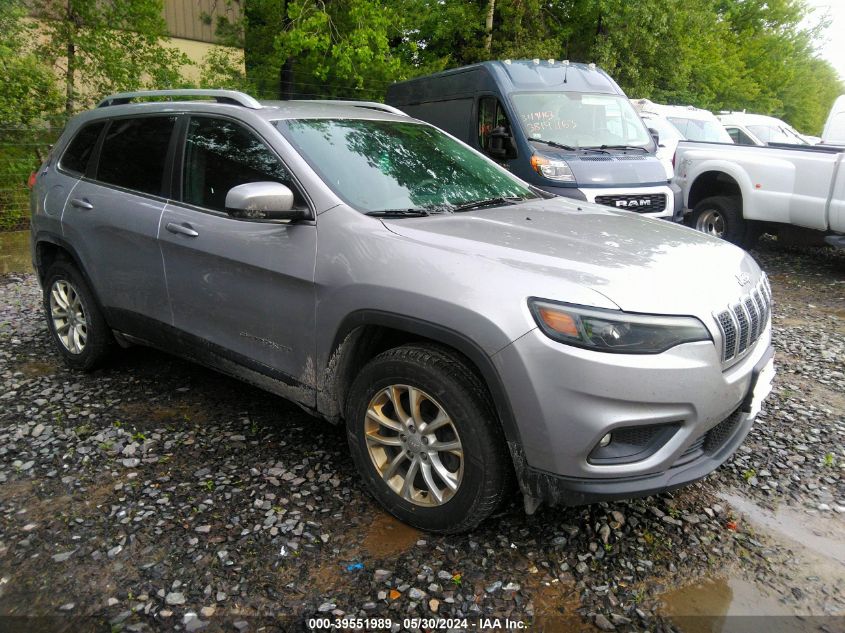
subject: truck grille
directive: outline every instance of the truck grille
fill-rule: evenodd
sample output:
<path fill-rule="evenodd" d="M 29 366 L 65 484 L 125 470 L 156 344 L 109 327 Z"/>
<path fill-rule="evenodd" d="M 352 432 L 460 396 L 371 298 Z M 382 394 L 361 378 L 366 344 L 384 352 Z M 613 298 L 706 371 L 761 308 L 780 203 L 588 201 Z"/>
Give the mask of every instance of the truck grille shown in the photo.
<path fill-rule="evenodd" d="M 605 195 L 596 197 L 595 202 L 599 204 L 625 210 L 641 213 L 648 213 L 665 211 L 667 202 L 665 194 L 633 194 L 631 195 Z"/>
<path fill-rule="evenodd" d="M 741 358 L 749 351 L 765 329 L 769 321 L 771 314 L 772 297 L 769 283 L 764 273 L 756 287 L 736 303 L 731 305 L 726 309 L 714 314 L 716 320 L 722 335 L 722 359 L 723 363 Z"/>

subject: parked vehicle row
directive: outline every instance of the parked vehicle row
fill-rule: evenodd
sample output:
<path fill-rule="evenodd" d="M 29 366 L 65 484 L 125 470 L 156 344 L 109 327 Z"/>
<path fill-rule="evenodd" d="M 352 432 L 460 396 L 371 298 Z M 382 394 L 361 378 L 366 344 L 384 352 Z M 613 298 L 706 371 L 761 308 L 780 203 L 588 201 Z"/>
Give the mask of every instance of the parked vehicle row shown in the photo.
<path fill-rule="evenodd" d="M 551 60 L 506 60 L 480 63 L 394 84 L 388 88 L 386 102 L 410 115 L 437 126 L 486 154 L 526 181 L 544 190 L 561 196 L 630 210 L 653 217 L 674 218 L 681 211 L 679 191 L 671 182 L 672 174 L 655 154 L 658 144 L 642 121 L 621 89 L 604 71 L 592 64 L 580 64 Z"/>
<path fill-rule="evenodd" d="M 32 192 L 32 252 L 51 338 L 69 366 L 87 371 L 101 364 L 115 343 L 150 345 L 201 363 L 271 391 L 332 422 L 344 423 L 355 466 L 374 497 L 398 518 L 428 531 L 468 530 L 490 514 L 518 482 L 528 513 L 541 504 L 573 504 L 649 494 L 695 482 L 725 461 L 745 439 L 772 381 L 771 292 L 765 276 L 751 256 L 725 241 L 664 221 L 546 191 L 521 179 L 460 140 L 389 107 L 370 103 L 262 102 L 233 91 L 157 91 L 112 95 L 97 108 L 73 118 L 36 175 Z M 503 110 L 510 121 L 521 121 L 499 140 L 514 139 L 519 159 L 543 158 L 563 174 L 572 157 L 641 165 L 652 158 L 645 129 L 628 102 L 593 68 L 561 68 L 556 77 L 598 92 L 599 98 L 561 94 L 546 80 L 525 94 L 525 110 Z M 603 137 L 581 137 L 564 126 L 532 136 L 530 113 L 563 110 L 558 118 L 616 113 Z M 484 109 L 518 96 L 470 94 L 461 121 L 482 133 L 501 121 Z M 545 76 L 527 64 L 513 65 L 514 77 Z M 567 139 L 576 144 L 558 159 L 550 156 Z M 135 103 L 150 96 L 172 100 Z"/>

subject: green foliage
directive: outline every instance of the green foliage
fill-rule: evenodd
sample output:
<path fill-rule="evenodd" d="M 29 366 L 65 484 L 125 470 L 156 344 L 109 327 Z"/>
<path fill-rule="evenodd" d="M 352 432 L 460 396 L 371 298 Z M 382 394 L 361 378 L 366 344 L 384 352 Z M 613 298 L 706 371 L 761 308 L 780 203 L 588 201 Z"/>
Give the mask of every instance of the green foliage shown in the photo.
<path fill-rule="evenodd" d="M 162 0 L 37 0 L 31 0 L 30 5 L 41 20 L 42 41 L 38 47 L 39 55 L 60 72 L 65 89 L 65 108 L 67 115 L 91 105 L 105 94 L 122 90 L 178 86 L 183 83 L 180 70 L 191 62 L 184 54 L 166 44 L 167 29 L 162 15 L 163 7 Z"/>
<path fill-rule="evenodd" d="M 0 5 L 0 70 L 3 76 L 3 88 L 0 92 L 0 127 L 25 126 L 42 119 L 45 113 L 49 113 L 57 109 L 60 103 L 60 97 L 51 68 L 38 57 L 30 43 L 35 37 L 35 24 L 24 19 L 25 13 L 21 0 L 4 0 Z"/>
<path fill-rule="evenodd" d="M 491 0 L 229 0 L 243 3 L 247 74 L 263 96 L 278 96 L 281 76 L 287 71 L 298 96 L 361 98 L 381 98 L 389 82 L 484 60 L 508 58 L 549 58 L 592 61 L 603 67 L 631 97 L 647 97 L 662 103 L 689 104 L 713 110 L 740 109 L 782 117 L 806 133 L 819 133 L 834 98 L 844 89 L 832 66 L 816 57 L 814 44 L 827 26 L 822 22 L 810 28 L 804 26 L 808 10 L 802 0 L 637 0 L 496 0 L 491 51 L 485 50 L 485 18 Z"/>
<path fill-rule="evenodd" d="M 244 54 L 240 49 L 232 48 L 215 47 L 210 49 L 204 57 L 200 67 L 199 85 L 204 87 L 223 88 L 243 91 L 249 93 L 257 92 L 255 82 L 248 80 L 244 68 Z"/>

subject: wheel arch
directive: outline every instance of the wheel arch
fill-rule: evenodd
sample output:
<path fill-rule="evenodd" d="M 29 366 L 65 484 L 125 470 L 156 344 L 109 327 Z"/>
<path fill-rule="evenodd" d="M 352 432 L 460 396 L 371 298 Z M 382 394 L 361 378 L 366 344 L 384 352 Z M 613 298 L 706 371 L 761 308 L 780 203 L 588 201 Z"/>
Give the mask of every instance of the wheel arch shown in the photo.
<path fill-rule="evenodd" d="M 50 267 L 57 261 L 63 260 L 71 263 L 81 274 L 99 308 L 108 320 L 108 313 L 101 301 L 97 291 L 76 250 L 65 240 L 61 237 L 52 233 L 39 233 L 35 239 L 35 270 L 42 287 L 46 279 L 46 275 Z"/>
<path fill-rule="evenodd" d="M 707 170 L 697 175 L 690 188 L 687 200 L 687 207 L 692 209 L 704 199 L 715 196 L 729 196 L 738 198 L 742 209 L 743 199 L 741 183 L 732 174 L 719 170 Z"/>
<path fill-rule="evenodd" d="M 359 310 L 348 315 L 337 329 L 330 351 L 323 381 L 318 393 L 318 409 L 322 415 L 331 421 L 337 422 L 343 417 L 348 391 L 359 369 L 372 358 L 386 349 L 410 342 L 424 342 L 435 343 L 449 348 L 458 353 L 477 374 L 490 394 L 498 420 L 509 445 L 513 443 L 521 444 L 519 432 L 503 382 L 491 359 L 481 347 L 466 335 L 441 325 L 411 316 L 376 310 Z"/>

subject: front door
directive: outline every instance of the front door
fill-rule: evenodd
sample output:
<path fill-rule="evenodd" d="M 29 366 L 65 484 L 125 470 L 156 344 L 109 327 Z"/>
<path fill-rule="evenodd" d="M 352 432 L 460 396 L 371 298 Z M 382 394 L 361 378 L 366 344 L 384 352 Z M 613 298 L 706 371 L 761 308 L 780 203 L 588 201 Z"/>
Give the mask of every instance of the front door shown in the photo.
<path fill-rule="evenodd" d="M 315 301 L 314 276 L 317 230 L 314 220 L 288 224 L 235 218 L 225 212 L 225 196 L 232 187 L 250 182 L 267 181 L 282 182 L 295 192 L 295 205 L 308 206 L 304 197 L 281 160 L 255 132 L 240 123 L 228 119 L 204 115 L 190 117 L 186 134 L 179 200 L 169 202 L 161 219 L 160 238 L 175 329 L 187 334 L 189 341 L 218 356 L 296 386 L 314 387 L 314 321 Z M 296 400 L 313 399 L 312 389 L 293 393 Z"/>

